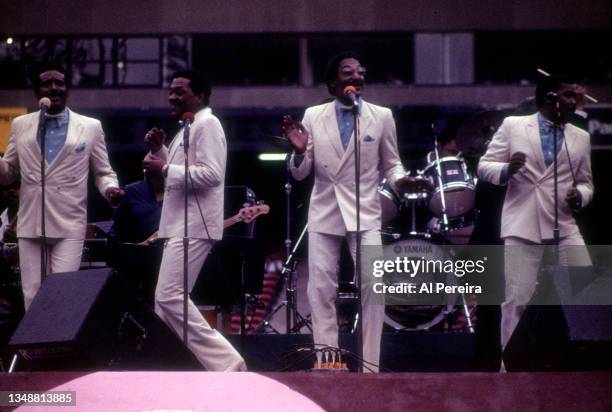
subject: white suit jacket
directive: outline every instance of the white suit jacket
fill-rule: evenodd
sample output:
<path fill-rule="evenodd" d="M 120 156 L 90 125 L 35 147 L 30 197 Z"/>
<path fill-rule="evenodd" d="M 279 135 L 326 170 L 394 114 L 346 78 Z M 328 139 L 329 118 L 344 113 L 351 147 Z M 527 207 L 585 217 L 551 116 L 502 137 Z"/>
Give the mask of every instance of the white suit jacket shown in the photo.
<path fill-rule="evenodd" d="M 190 132 L 188 159 L 190 178 L 188 192 L 188 238 L 221 240 L 223 232 L 224 189 L 227 150 L 225 135 L 219 119 L 214 116 L 208 107 L 196 113 Z M 165 159 L 169 166 L 165 186 L 165 191 L 159 231 L 159 238 L 184 237 L 184 165 L 183 130 L 181 129 L 173 139 L 167 148 L 163 146 L 155 155 Z"/>
<path fill-rule="evenodd" d="M 87 189 L 90 166 L 94 174 L 96 186 L 104 197 L 108 187 L 118 187 L 117 178 L 109 163 L 102 126 L 99 120 L 84 116 L 70 110 L 68 129 L 65 144 L 52 163 L 45 166 L 46 174 L 45 180 L 46 236 L 52 238 L 64 238 L 81 239 L 85 237 L 87 214 Z M 0 184 L 6 184 L 15 180 L 19 173 L 21 177 L 20 202 L 18 214 L 17 236 L 21 238 L 33 238 L 41 236 L 41 176 L 40 166 L 41 150 L 36 138 L 40 112 L 34 112 L 15 118 L 12 123 L 9 142 L 4 156 L 0 161 Z"/>
<path fill-rule="evenodd" d="M 354 133 L 345 151 L 342 145 L 336 117 L 335 102 L 307 108 L 302 122 L 310 136 L 302 163 L 296 169 L 293 157 L 290 161 L 292 175 L 298 180 L 305 179 L 313 168 L 315 176 L 314 187 L 311 195 L 308 221 L 309 231 L 343 236 L 348 231 L 356 231 L 356 225 L 354 151 Z M 391 182 L 403 176 L 405 172 L 400 159 L 398 150 L 395 123 L 390 109 L 362 101 L 360 120 L 361 161 L 360 176 L 360 230 L 381 229 L 381 213 L 380 202 L 377 190 L 382 174 Z"/>
<path fill-rule="evenodd" d="M 499 185 L 501 172 L 513 153 L 521 151 L 526 154 L 526 165 L 509 179 L 502 214 L 501 238 L 516 237 L 539 243 L 544 239 L 553 239 L 554 217 L 554 181 L 553 164 L 546 167 L 542 150 L 537 114 L 527 116 L 506 118 L 494 136 L 485 154 L 480 160 L 478 168 L 478 176 L 485 181 Z M 568 150 L 577 183 L 577 188 L 582 197 L 582 206 L 587 205 L 592 198 L 593 188 L 590 161 L 590 137 L 586 132 L 568 123 L 563 131 L 565 140 L 557 157 L 559 182 L 558 195 L 560 236 L 563 237 L 580 233 L 565 198 L 567 192 L 572 186 L 573 182 L 568 159 Z"/>

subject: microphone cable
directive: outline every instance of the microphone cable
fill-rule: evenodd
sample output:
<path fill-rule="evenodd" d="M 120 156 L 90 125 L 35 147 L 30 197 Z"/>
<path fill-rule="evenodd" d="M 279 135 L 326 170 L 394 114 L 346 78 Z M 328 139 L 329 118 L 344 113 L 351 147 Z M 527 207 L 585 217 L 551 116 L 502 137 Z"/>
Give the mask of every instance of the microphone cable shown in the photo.
<path fill-rule="evenodd" d="M 564 138 L 564 144 L 568 161 L 572 178 L 573 182 L 573 186 L 576 187 L 577 185 L 577 183 L 572 161 L 570 156 L 568 147 L 567 142 L 567 138 Z"/>

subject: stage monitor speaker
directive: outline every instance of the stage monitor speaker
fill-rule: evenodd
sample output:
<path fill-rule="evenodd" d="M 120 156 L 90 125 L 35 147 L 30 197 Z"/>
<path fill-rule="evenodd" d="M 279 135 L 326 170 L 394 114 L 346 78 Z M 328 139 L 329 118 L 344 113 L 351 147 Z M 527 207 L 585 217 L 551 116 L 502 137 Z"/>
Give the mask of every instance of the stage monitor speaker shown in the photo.
<path fill-rule="evenodd" d="M 507 371 L 524 370 L 612 370 L 612 306 L 601 304 L 583 304 L 593 302 L 608 302 L 600 295 L 610 293 L 610 282 L 607 277 L 597 276 L 590 266 L 572 266 L 543 276 L 531 301 L 537 303 L 545 302 L 549 305 L 529 305 L 520 320 L 503 353 L 504 363 Z"/>
<path fill-rule="evenodd" d="M 113 370 L 198 370 L 203 369 L 196 358 L 183 344 L 179 337 L 160 320 L 151 308 L 125 280 L 122 276 L 107 268 L 75 272 L 52 274 L 48 276 L 9 342 L 9 349 L 18 353 L 23 360 L 19 365 L 30 370 L 81 370 L 98 369 Z"/>

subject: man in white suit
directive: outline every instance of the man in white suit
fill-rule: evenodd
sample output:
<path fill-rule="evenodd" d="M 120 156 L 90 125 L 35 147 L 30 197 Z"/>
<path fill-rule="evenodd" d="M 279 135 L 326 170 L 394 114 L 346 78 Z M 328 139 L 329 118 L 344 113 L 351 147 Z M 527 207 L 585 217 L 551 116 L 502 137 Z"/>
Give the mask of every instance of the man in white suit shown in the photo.
<path fill-rule="evenodd" d="M 117 178 L 109 163 L 103 130 L 98 120 L 75 113 L 66 107 L 68 84 L 65 70 L 60 65 L 45 65 L 34 79 L 35 91 L 38 98 L 48 97 L 51 103 L 45 118 L 46 127 L 45 140 L 45 218 L 47 273 L 69 272 L 79 270 L 86 228 L 87 200 L 87 185 L 90 166 L 94 174 L 96 185 L 101 194 L 114 204 L 123 193 L 118 187 Z M 5 153 L 0 162 L 0 184 L 7 184 L 20 177 L 21 183 L 17 228 L 22 286 L 26 311 L 40 287 L 42 278 L 41 269 L 42 226 L 41 217 L 41 142 L 37 139 L 40 111 L 16 117 L 12 123 L 9 142 Z"/>
<path fill-rule="evenodd" d="M 505 300 L 502 305 L 501 338 L 502 349 L 506 346 L 536 288 L 543 248 L 534 245 L 554 244 L 554 175 L 553 160 L 556 155 L 558 164 L 558 188 L 560 259 L 561 266 L 590 266 L 590 258 L 584 248 L 570 246 L 583 246 L 584 242 L 571 212 L 589 204 L 593 194 L 593 188 L 590 161 L 590 137 L 586 132 L 566 122 L 576 107 L 576 86 L 571 82 L 564 82 L 556 78 L 543 78 L 536 87 L 536 103 L 538 113 L 527 116 L 515 116 L 506 118 L 494 136 L 485 154 L 480 160 L 477 173 L 481 179 L 499 185 L 507 185 L 507 192 L 503 206 L 501 232 L 505 246 Z M 554 153 L 554 132 L 558 137 L 557 153 Z"/>
<path fill-rule="evenodd" d="M 191 126 L 188 149 L 189 178 L 188 199 L 188 287 L 191 292 L 199 273 L 216 240 L 221 240 L 223 232 L 224 188 L 227 151 L 225 135 L 221 125 L 208 106 L 211 89 L 207 80 L 197 72 L 185 71 L 173 74 L 170 90 L 169 101 L 173 115 L 180 119 L 186 112 L 195 113 L 195 118 Z M 158 237 L 166 240 L 155 295 L 155 311 L 178 335 L 183 336 L 183 247 L 184 225 L 184 163 L 183 130 L 179 131 L 167 148 L 164 144 L 165 133 L 155 127 L 146 134 L 145 143 L 150 150 L 143 163 L 143 169 L 148 172 L 161 172 L 165 177 L 165 191 Z M 188 299 L 188 346 L 205 368 L 211 371 L 239 371 L 247 369 L 243 358 L 219 332 L 211 328 L 192 301 Z"/>
<path fill-rule="evenodd" d="M 360 231 L 363 245 L 381 245 L 381 211 L 377 189 L 380 182 L 381 172 L 389 181 L 394 183 L 405 175 L 398 150 L 395 123 L 390 109 L 369 103 L 360 98 L 365 82 L 365 71 L 355 53 L 346 52 L 333 57 L 327 65 L 326 80 L 329 92 L 335 98 L 332 102 L 311 107 L 306 110 L 302 123 L 296 123 L 287 115 L 283 120 L 283 129 L 293 145 L 294 153 L 291 160 L 291 172 L 295 179 L 302 180 L 314 169 L 315 181 L 311 196 L 308 221 L 309 243 L 309 278 L 307 291 L 312 313 L 314 343 L 338 347 L 338 329 L 335 305 L 338 265 L 342 238 L 346 237 L 354 261 L 356 250 L 356 210 L 353 115 L 350 100 L 344 94 L 345 86 L 355 87 L 359 107 L 361 159 L 360 172 Z M 380 300 L 376 302 L 367 286 L 368 281 L 364 275 L 362 291 L 363 323 L 363 358 L 369 363 L 364 370 L 378 371 L 379 358 L 384 310 L 384 306 Z"/>

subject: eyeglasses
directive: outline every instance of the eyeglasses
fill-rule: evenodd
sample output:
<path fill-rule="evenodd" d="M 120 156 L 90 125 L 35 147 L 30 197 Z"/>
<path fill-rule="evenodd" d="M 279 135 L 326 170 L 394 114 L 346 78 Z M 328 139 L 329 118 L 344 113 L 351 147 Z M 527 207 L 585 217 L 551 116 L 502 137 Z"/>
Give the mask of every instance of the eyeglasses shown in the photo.
<path fill-rule="evenodd" d="M 348 68 L 341 68 L 340 70 L 340 74 L 347 77 L 356 75 L 362 77 L 366 76 L 366 69 L 362 67 L 360 67 L 356 69 L 352 69 L 347 67 Z"/>

